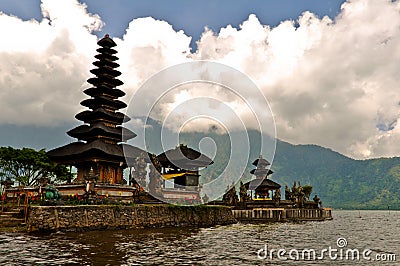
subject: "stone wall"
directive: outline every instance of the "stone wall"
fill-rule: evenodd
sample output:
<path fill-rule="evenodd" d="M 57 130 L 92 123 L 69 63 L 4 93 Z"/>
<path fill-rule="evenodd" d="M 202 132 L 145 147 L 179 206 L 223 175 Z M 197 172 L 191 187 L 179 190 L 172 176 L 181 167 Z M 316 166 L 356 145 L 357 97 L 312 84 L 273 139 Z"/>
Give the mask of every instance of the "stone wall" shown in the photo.
<path fill-rule="evenodd" d="M 239 221 L 254 222 L 277 222 L 300 221 L 317 221 L 332 220 L 332 208 L 314 209 L 295 209 L 273 208 L 259 208 L 261 209 L 243 210 L 232 210 L 234 218 Z"/>
<path fill-rule="evenodd" d="M 236 222 L 230 208 L 219 206 L 178 206 L 162 204 L 158 205 L 115 206 L 109 205 L 91 205 L 69 206 L 30 206 L 27 224 L 27 232 L 44 231 L 57 231 L 55 230 L 68 231 L 97 230 L 105 229 L 159 227 L 190 226 L 197 226 L 202 227 L 231 224 Z"/>

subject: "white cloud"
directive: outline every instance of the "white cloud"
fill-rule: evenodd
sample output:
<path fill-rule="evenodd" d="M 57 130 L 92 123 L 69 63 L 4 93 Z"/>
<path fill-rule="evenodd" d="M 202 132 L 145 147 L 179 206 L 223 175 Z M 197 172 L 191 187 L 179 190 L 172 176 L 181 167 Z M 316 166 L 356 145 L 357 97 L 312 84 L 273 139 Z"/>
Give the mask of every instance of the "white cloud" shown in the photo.
<path fill-rule="evenodd" d="M 357 158 L 400 155 L 400 147 L 397 143 L 400 136 L 400 126 L 398 122 L 400 115 L 400 74 L 399 70 L 400 54 L 400 3 L 384 0 L 356 0 L 346 2 L 336 20 L 320 18 L 307 11 L 296 21 L 285 21 L 274 28 L 261 24 L 255 15 L 251 15 L 238 29 L 228 26 L 216 33 L 206 29 L 198 43 L 198 51 L 190 51 L 191 37 L 180 31 L 176 32 L 168 22 L 147 18 L 133 19 L 122 39 L 116 38 L 122 80 L 126 83 L 122 88 L 128 92 L 127 100 L 143 82 L 161 69 L 179 63 L 201 59 L 208 59 L 227 64 L 244 72 L 256 82 L 270 102 L 277 125 L 278 138 L 294 143 L 313 143 L 325 146 Z M 81 107 L 77 104 L 86 96 L 81 91 L 90 85 L 86 83 L 96 47 L 96 38 L 91 32 L 103 26 L 100 17 L 87 13 L 85 6 L 73 1 L 42 1 L 43 21 L 25 21 L 4 14 L 0 15 L 0 33 L 5 36 L 0 43 L 0 92 L 1 102 L 0 123 L 51 125 L 71 120 Z M 176 100 L 182 99 L 170 96 L 160 110 L 168 113 Z M 243 108 L 235 99 L 227 98 L 227 103 L 244 116 Z M 259 98 L 249 96 L 253 106 L 257 109 Z M 188 90 L 184 97 L 198 97 L 198 93 Z M 217 92 L 210 92 L 209 97 L 225 96 Z M 158 92 L 149 90 L 150 95 Z"/>
<path fill-rule="evenodd" d="M 98 15 L 91 15 L 86 12 L 83 6 L 73 1 L 42 1 L 42 9 L 44 18 L 40 23 L 34 20 L 26 21 L 0 13 L 0 31 L 3 37 L 0 43 L 0 94 L 1 102 L 0 123 L 16 124 L 55 125 L 66 120 L 71 120 L 80 107 L 76 104 L 83 97 L 82 86 L 86 86 L 85 82 L 89 74 L 90 64 L 96 48 L 96 37 L 91 34 L 92 30 L 100 29 L 102 23 Z"/>
<path fill-rule="evenodd" d="M 359 158 L 379 156 L 394 156 L 400 154 L 400 148 L 396 143 L 399 138 L 397 122 L 392 130 L 383 131 L 376 128 L 379 123 L 388 125 L 398 120 L 400 113 L 400 92 L 398 88 L 400 81 L 400 74 L 398 70 L 400 37 L 400 27 L 399 2 L 363 0 L 345 2 L 339 16 L 333 21 L 326 17 L 320 19 L 307 11 L 299 18 L 297 27 L 293 21 L 285 21 L 273 29 L 263 26 L 251 15 L 239 30 L 232 30 L 229 26 L 225 29 L 221 29 L 218 36 L 207 31 L 199 42 L 198 58 L 217 59 L 234 65 L 254 79 L 270 101 L 276 120 L 278 138 L 295 143 L 314 143 L 329 147 L 351 156 Z M 247 42 L 246 48 L 240 47 L 231 47 L 223 42 L 235 43 Z M 259 32 L 257 36 L 249 39 L 245 32 Z M 228 53 L 218 47 L 230 47 Z M 263 36 L 264 41 L 259 41 L 258 36 Z"/>
<path fill-rule="evenodd" d="M 156 20 L 150 17 L 135 19 L 131 21 L 122 39 L 116 39 L 120 67 L 122 74 L 120 78 L 125 84 L 124 88 L 131 93 L 138 88 L 140 84 L 162 69 L 169 66 L 188 61 L 187 55 L 190 55 L 190 47 L 191 37 L 186 36 L 183 31 L 176 32 L 171 25 L 164 21 Z"/>

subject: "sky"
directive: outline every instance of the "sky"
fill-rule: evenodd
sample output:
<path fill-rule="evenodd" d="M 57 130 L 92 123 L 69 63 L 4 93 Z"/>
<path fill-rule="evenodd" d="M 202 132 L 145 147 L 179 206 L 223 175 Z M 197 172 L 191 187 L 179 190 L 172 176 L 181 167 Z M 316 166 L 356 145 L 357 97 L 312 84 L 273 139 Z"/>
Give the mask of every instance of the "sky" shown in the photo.
<path fill-rule="evenodd" d="M 81 92 L 87 87 L 98 38 L 107 33 L 116 40 L 122 80 L 125 84 L 120 88 L 127 92 L 126 101 L 150 77 L 162 69 L 176 64 L 200 60 L 210 60 L 228 65 L 246 74 L 255 82 L 269 102 L 276 124 L 277 137 L 294 144 L 318 144 L 357 159 L 400 156 L 400 126 L 398 122 L 400 115 L 400 2 L 385 0 L 311 1 L 280 0 L 272 1 L 210 1 L 115 1 L 89 0 L 85 1 L 65 0 L 56 1 L 46 0 L 1 0 L 0 31 L 3 37 L 0 43 L 0 145 L 26 145 L 49 148 L 62 145 L 59 141 L 74 141 L 62 133 L 79 123 L 74 117 L 82 108 L 78 103 L 87 97 Z M 169 96 L 166 103 L 159 111 L 161 117 L 171 111 L 166 108 L 185 98 L 196 98 L 196 89 L 184 88 Z M 228 97 L 225 101 L 239 111 L 243 108 L 237 100 Z M 254 105 L 256 112 L 263 113 L 264 109 L 257 109 L 259 105 L 255 99 Z M 222 96 L 210 89 L 210 95 L 217 98 Z"/>

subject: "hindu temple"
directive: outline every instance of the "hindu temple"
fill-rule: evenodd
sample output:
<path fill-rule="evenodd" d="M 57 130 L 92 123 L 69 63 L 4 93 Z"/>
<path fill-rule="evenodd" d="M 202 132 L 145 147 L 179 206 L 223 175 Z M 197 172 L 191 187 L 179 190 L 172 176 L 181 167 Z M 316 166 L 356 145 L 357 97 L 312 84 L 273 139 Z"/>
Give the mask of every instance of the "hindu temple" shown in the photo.
<path fill-rule="evenodd" d="M 269 178 L 273 172 L 270 168 L 270 163 L 260 155 L 253 163 L 257 167 L 249 172 L 256 178 L 244 184 L 241 181 L 239 198 L 235 188 L 236 184 L 229 185 L 221 200 L 208 202 L 205 195 L 200 199 L 202 186 L 200 179 L 200 170 L 214 164 L 213 160 L 201 153 L 185 145 L 181 144 L 158 155 L 152 154 L 125 142 L 137 136 L 123 125 L 131 119 L 120 111 L 128 106 L 120 98 L 126 95 L 119 87 L 124 83 L 117 78 L 122 74 L 118 70 L 116 43 L 107 35 L 96 43 L 99 45 L 91 73 L 95 75 L 86 81 L 92 86 L 83 91 L 89 97 L 80 103 L 85 109 L 74 117 L 82 123 L 66 133 L 77 140 L 73 142 L 49 151 L 48 155 L 55 163 L 77 168 L 77 174 L 75 179 L 59 185 L 48 184 L 49 179 L 44 176 L 40 179 L 38 186 L 25 188 L 11 187 L 11 183 L 3 182 L 2 213 L 5 202 L 11 200 L 13 207 L 15 202 L 19 206 L 22 198 L 25 203 L 25 222 L 29 220 L 27 215 L 30 200 L 34 198 L 42 203 L 50 203 L 56 205 L 60 199 L 75 203 L 82 203 L 101 206 L 110 203 L 144 203 L 151 204 L 165 202 L 183 204 L 182 205 L 208 203 L 212 205 L 228 205 L 228 215 L 217 216 L 207 215 L 215 221 L 222 217 L 234 216 L 238 221 L 251 221 L 322 220 L 331 218 L 331 209 L 324 209 L 320 200 L 316 195 L 312 201 L 309 200 L 312 187 L 294 184 L 291 190 L 285 185 L 285 200 L 281 199 L 281 185 L 273 181 Z M 119 220 L 115 226 L 133 226 L 133 220 L 145 217 L 142 221 L 147 221 L 147 216 L 139 217 L 134 210 L 135 216 L 127 220 Z M 88 215 L 86 208 L 83 213 L 86 222 L 84 226 L 89 227 L 89 219 L 94 219 L 93 228 L 98 228 L 96 215 Z M 56 215 L 55 229 L 60 227 L 58 211 L 52 211 L 50 215 Z M 124 169 L 129 168 L 128 183 L 124 177 Z M 33 224 L 48 225 L 47 221 L 33 222 Z M 174 221 L 170 221 L 166 224 L 175 224 L 177 214 L 173 213 Z M 113 210 L 112 214 L 110 220 L 117 221 Z M 94 213 L 103 211 L 94 207 Z M 36 215 L 32 214 L 30 219 L 35 221 Z M 82 227 L 80 219 L 75 226 Z M 109 221 L 102 225 L 107 228 Z M 66 224 L 71 224 L 68 218 Z M 163 210 L 169 210 L 168 206 Z"/>
<path fill-rule="evenodd" d="M 118 60 L 117 51 L 113 48 L 117 44 L 107 35 L 96 43 L 101 47 L 97 49 L 98 54 L 94 56 L 97 60 L 92 64 L 96 67 L 90 71 L 95 77 L 89 78 L 88 81 L 92 86 L 83 92 L 91 98 L 83 100 L 80 105 L 89 108 L 74 116 L 84 123 L 76 127 L 67 132 L 68 135 L 77 139 L 77 141 L 49 151 L 48 154 L 51 159 L 57 163 L 67 165 L 71 165 L 77 167 L 77 181 L 83 181 L 92 171 L 97 177 L 97 182 L 103 183 L 116 184 L 124 183 L 123 174 L 123 169 L 127 167 L 126 161 L 124 156 L 123 147 L 127 150 L 129 155 L 136 157 L 145 152 L 140 149 L 124 143 L 128 140 L 135 137 L 136 134 L 121 125 L 131 119 L 119 111 L 117 111 L 128 106 L 118 99 L 126 94 L 117 87 L 124 83 L 117 78 L 122 73 L 115 69 L 120 66 L 116 61 Z"/>

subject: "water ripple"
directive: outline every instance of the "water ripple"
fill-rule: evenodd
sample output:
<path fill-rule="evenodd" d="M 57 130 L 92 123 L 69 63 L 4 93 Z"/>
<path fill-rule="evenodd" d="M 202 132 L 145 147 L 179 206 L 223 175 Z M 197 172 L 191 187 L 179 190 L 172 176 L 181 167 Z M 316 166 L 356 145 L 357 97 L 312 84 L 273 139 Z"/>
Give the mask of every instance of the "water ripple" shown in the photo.
<path fill-rule="evenodd" d="M 102 231 L 79 233 L 59 233 L 39 235 L 32 235 L 21 233 L 6 233 L 0 234 L 0 265 L 30 265 L 34 264 L 53 265 L 77 264 L 82 265 L 259 265 L 349 265 L 356 261 L 340 260 L 333 261 L 326 256 L 324 260 L 308 261 L 279 260 L 276 256 L 272 259 L 268 258 L 261 260 L 257 257 L 257 251 L 263 248 L 267 245 L 269 250 L 274 249 L 284 249 L 288 252 L 292 249 L 302 250 L 307 249 L 314 249 L 318 251 L 328 247 L 337 248 L 336 241 L 340 236 L 346 238 L 348 244 L 347 248 L 363 250 L 368 247 L 374 253 L 394 253 L 400 261 L 400 231 L 400 212 L 370 211 L 362 211 L 360 220 L 357 211 L 335 211 L 334 221 L 299 223 L 252 224 L 238 224 L 208 228 L 173 228 L 113 231 Z M 376 263 L 378 261 L 359 261 L 363 265 L 398 265 L 399 262 Z"/>

